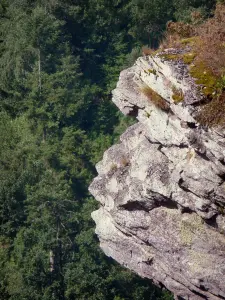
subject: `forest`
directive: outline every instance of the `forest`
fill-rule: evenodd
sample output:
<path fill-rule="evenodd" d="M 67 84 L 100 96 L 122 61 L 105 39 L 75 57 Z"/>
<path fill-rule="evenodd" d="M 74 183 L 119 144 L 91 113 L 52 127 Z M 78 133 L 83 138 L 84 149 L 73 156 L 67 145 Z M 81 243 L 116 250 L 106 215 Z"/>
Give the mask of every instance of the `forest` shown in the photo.
<path fill-rule="evenodd" d="M 160 289 L 148 280 L 140 278 L 128 270 L 123 268 L 102 253 L 98 240 L 94 233 L 94 224 L 90 215 L 97 207 L 97 203 L 88 192 L 88 186 L 96 174 L 95 165 L 109 146 L 117 142 L 119 136 L 134 120 L 121 115 L 111 101 L 111 91 L 115 87 L 120 71 L 132 65 L 136 58 L 142 54 L 142 47 L 156 48 L 164 37 L 167 23 L 172 20 L 193 23 L 193 12 L 198 12 L 202 20 L 212 17 L 217 0 L 0 0 L 0 208 L 0 300 L 128 300 L 173 299 L 172 295 L 164 289 Z"/>

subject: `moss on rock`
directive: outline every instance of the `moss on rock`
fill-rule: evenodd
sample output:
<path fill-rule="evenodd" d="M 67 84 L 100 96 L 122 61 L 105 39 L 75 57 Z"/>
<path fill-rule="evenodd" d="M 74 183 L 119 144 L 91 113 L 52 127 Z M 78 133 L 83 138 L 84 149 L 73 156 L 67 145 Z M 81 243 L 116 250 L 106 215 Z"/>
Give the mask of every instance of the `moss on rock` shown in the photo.
<path fill-rule="evenodd" d="M 194 37 L 184 38 L 186 39 L 181 39 L 181 41 L 180 41 L 182 45 L 187 46 L 187 45 L 192 46 L 195 44 L 200 42 L 200 38 L 197 36 L 192 36 Z"/>
<path fill-rule="evenodd" d="M 182 57 L 185 64 L 191 64 L 194 60 L 196 56 L 196 53 L 192 52 L 191 52 L 184 54 L 183 57 Z"/>
<path fill-rule="evenodd" d="M 169 61 L 170 60 L 179 60 L 180 58 L 180 54 L 173 54 L 167 53 L 169 54 L 165 53 L 161 53 L 160 55 L 159 53 L 159 57 L 164 58 L 164 59 Z"/>
<path fill-rule="evenodd" d="M 196 83 L 202 86 L 202 91 L 204 94 L 204 95 L 208 97 L 213 95 L 213 93 L 216 93 L 216 89 L 217 89 L 216 85 L 218 81 L 218 79 L 212 72 L 205 64 L 204 62 L 200 61 L 195 61 L 190 67 L 190 75 L 194 78 L 196 79 Z"/>
<path fill-rule="evenodd" d="M 148 69 L 148 71 L 150 74 L 157 75 L 157 73 L 155 69 Z"/>

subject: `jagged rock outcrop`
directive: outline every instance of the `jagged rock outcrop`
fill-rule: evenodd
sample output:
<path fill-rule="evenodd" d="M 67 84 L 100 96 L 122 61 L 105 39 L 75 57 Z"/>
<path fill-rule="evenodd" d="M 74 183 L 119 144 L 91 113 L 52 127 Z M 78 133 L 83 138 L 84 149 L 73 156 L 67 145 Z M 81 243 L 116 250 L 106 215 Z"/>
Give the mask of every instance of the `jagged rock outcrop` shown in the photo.
<path fill-rule="evenodd" d="M 169 49 L 165 53 L 139 58 L 134 66 L 122 72 L 116 88 L 113 92 L 113 101 L 124 114 L 137 117 L 139 122 L 131 127 L 121 136 L 119 144 L 113 146 L 104 153 L 103 160 L 96 165 L 98 175 L 89 187 L 90 191 L 101 204 L 99 210 L 93 212 L 92 216 L 96 223 L 96 232 L 100 240 L 100 246 L 106 254 L 140 275 L 154 280 L 154 282 L 171 290 L 178 299 L 225 299 L 225 160 L 225 132 L 223 128 L 210 129 L 198 124 L 195 117 L 200 109 L 199 105 L 204 97 L 182 60 L 168 60 L 166 54 L 174 54 L 175 50 Z M 161 110 L 140 91 L 144 83 L 165 100 L 169 109 Z M 179 90 L 182 101 L 174 103 L 174 92 Z"/>

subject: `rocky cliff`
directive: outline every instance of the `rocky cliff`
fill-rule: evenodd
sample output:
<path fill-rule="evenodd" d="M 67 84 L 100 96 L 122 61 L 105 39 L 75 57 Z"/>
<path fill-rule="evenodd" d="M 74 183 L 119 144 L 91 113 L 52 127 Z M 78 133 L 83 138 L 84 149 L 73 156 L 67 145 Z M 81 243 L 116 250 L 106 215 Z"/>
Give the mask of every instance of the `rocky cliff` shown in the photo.
<path fill-rule="evenodd" d="M 211 129 L 197 122 L 204 100 L 204 86 L 199 86 L 189 72 L 189 65 L 185 64 L 183 59 L 171 59 L 176 55 L 189 55 L 187 50 L 168 49 L 162 53 L 139 58 L 133 67 L 121 72 L 117 86 L 113 93 L 113 101 L 124 114 L 137 117 L 138 122 L 126 130 L 120 139 L 120 143 L 113 146 L 104 153 L 103 160 L 96 165 L 98 175 L 89 187 L 90 191 L 101 204 L 99 210 L 93 212 L 92 216 L 96 223 L 96 232 L 100 240 L 100 245 L 104 252 L 126 267 L 139 274 L 172 291 L 177 299 L 225 299 L 225 131 L 222 126 Z"/>

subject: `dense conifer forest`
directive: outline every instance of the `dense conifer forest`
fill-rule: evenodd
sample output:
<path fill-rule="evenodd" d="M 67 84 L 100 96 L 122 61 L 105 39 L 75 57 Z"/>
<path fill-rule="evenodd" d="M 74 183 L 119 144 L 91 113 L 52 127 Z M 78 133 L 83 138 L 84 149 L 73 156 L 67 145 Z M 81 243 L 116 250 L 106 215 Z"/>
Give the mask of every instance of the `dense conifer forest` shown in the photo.
<path fill-rule="evenodd" d="M 140 54 L 143 46 L 155 48 L 163 37 L 167 22 L 171 20 L 191 23 L 193 12 L 199 12 L 203 19 L 212 16 L 216 0 L 211 0 L 0 0 L 0 300 L 78 300 L 174 299 L 169 293 L 154 286 L 150 281 L 142 279 L 120 266 L 104 255 L 99 247 L 90 213 L 97 208 L 97 203 L 88 192 L 88 186 L 95 175 L 95 163 L 100 160 L 105 149 L 117 142 L 118 137 L 133 120 L 123 117 L 111 102 L 111 91 L 115 86 L 120 71 L 124 68 L 130 66 Z"/>

